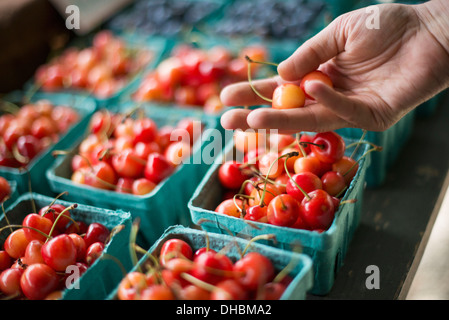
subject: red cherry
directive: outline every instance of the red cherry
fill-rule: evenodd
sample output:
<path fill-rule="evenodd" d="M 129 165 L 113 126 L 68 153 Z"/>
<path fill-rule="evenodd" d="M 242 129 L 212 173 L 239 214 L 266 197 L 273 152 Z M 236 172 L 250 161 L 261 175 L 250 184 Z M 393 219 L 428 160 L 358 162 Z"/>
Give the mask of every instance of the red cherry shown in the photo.
<path fill-rule="evenodd" d="M 249 252 L 242 258 L 235 262 L 233 270 L 234 270 L 236 279 L 248 290 L 256 290 L 262 287 L 266 283 L 272 280 L 274 276 L 275 272 L 274 267 L 271 261 L 265 256 L 260 253 L 256 252 Z"/>
<path fill-rule="evenodd" d="M 202 247 L 198 249 L 194 252 L 193 257 L 194 260 L 196 257 L 204 252 L 211 251 L 215 253 L 216 253 L 216 251 L 210 248 L 206 247 Z"/>
<path fill-rule="evenodd" d="M 324 189 L 329 195 L 334 196 L 338 195 L 346 188 L 346 184 L 344 176 L 340 173 L 336 171 L 328 171 L 322 175 L 321 179 L 323 187 L 323 191 Z"/>
<path fill-rule="evenodd" d="M 27 298 L 31 300 L 39 300 L 44 299 L 47 295 L 56 290 L 59 284 L 59 278 L 55 271 L 49 266 L 41 263 L 39 263 L 28 266 L 23 273 L 20 280 L 20 284 L 22 291 Z"/>
<path fill-rule="evenodd" d="M 269 223 L 274 225 L 281 226 L 289 226 L 293 225 L 296 221 L 298 217 L 300 207 L 298 201 L 294 198 L 288 194 L 282 194 L 277 196 L 269 203 L 267 211 L 267 218 Z"/>
<path fill-rule="evenodd" d="M 86 243 L 84 239 L 79 234 L 73 233 L 68 234 L 75 246 L 76 250 L 76 261 L 83 261 L 86 255 L 87 249 Z"/>
<path fill-rule="evenodd" d="M 28 241 L 35 240 L 39 240 L 43 242 L 48 238 L 44 234 L 48 235 L 52 229 L 53 223 L 51 220 L 36 213 L 31 213 L 26 216 L 22 222 L 24 233 Z M 40 230 L 43 234 L 40 233 L 34 229 Z"/>
<path fill-rule="evenodd" d="M 71 215 L 70 210 L 63 211 L 67 208 L 66 207 L 60 204 L 53 204 L 50 206 L 46 206 L 42 207 L 39 211 L 39 215 L 48 219 L 54 223 L 57 220 L 56 228 L 61 231 L 65 230 L 66 227 L 71 220 Z M 62 214 L 61 218 L 58 216 Z"/>
<path fill-rule="evenodd" d="M 84 238 L 85 244 L 86 242 L 86 247 L 88 247 L 92 244 L 96 242 L 98 242 L 105 243 L 108 238 L 110 234 L 110 232 L 108 228 L 104 225 L 100 223 L 94 222 L 90 224 L 89 224 L 85 235 Z"/>
<path fill-rule="evenodd" d="M 145 166 L 145 162 L 139 157 L 135 153 L 133 149 L 127 149 L 117 154 L 112 157 L 112 165 L 118 175 L 122 177 L 128 178 L 135 179 L 142 176 Z"/>
<path fill-rule="evenodd" d="M 254 221 L 265 223 L 268 223 L 267 212 L 267 206 L 265 206 L 256 205 L 248 208 L 246 210 L 244 217 L 245 220 Z"/>
<path fill-rule="evenodd" d="M 230 160 L 223 163 L 220 167 L 218 173 L 218 177 L 220 182 L 222 186 L 228 189 L 239 189 L 245 180 L 249 179 L 249 176 L 244 172 L 244 168 L 242 168 L 242 163 L 232 160 Z"/>
<path fill-rule="evenodd" d="M 18 138 L 16 143 L 17 149 L 17 150 L 20 154 L 22 156 L 30 160 L 34 159 L 38 153 L 42 150 L 41 141 L 37 138 L 31 135 L 25 135 L 27 136 L 22 136 Z"/>
<path fill-rule="evenodd" d="M 88 266 L 90 266 L 100 257 L 104 250 L 105 246 L 103 242 L 94 242 L 87 248 L 86 253 L 85 260 Z"/>
<path fill-rule="evenodd" d="M 191 260 L 193 256 L 193 252 L 192 248 L 186 241 L 179 239 L 174 238 L 166 241 L 163 244 L 160 251 L 159 256 L 160 263 L 164 266 L 168 260 L 175 258 L 183 258 Z"/>
<path fill-rule="evenodd" d="M 92 170 L 88 172 L 85 178 L 85 184 L 96 188 L 103 189 L 110 189 L 115 188 L 115 184 L 117 179 L 117 176 L 112 166 L 105 162 L 101 161 L 100 162 L 92 166 Z"/>
<path fill-rule="evenodd" d="M 66 234 L 61 234 L 51 239 L 45 243 L 42 247 L 42 257 L 47 265 L 56 271 L 65 272 L 66 268 L 70 265 L 75 264 L 77 257 L 77 249 L 71 237 Z"/>
<path fill-rule="evenodd" d="M 28 245 L 25 252 L 24 257 L 27 265 L 30 265 L 36 263 L 45 263 L 43 259 L 41 250 L 43 245 L 43 242 L 38 240 L 32 240 Z"/>
<path fill-rule="evenodd" d="M 286 288 L 286 285 L 280 282 L 267 282 L 263 287 L 260 294 L 258 295 L 258 299 L 263 300 L 280 300 Z"/>
<path fill-rule="evenodd" d="M 156 124 L 152 119 L 148 118 L 142 118 L 137 120 L 136 120 L 134 124 L 134 145 L 138 142 L 150 142 L 154 141 L 157 135 L 157 131 L 158 129 Z"/>
<path fill-rule="evenodd" d="M 191 275 L 201 280 L 211 284 L 216 284 L 221 281 L 230 277 L 233 268 L 233 264 L 231 260 L 225 255 L 208 251 L 197 256 L 194 260 L 194 266 L 191 271 Z"/>
<path fill-rule="evenodd" d="M 2 250 L 0 250 L 0 271 L 2 271 L 10 267 L 12 263 L 12 259 L 6 251 Z"/>
<path fill-rule="evenodd" d="M 22 291 L 20 283 L 22 275 L 23 275 L 24 269 L 20 268 L 8 268 L 1 272 L 0 277 L 0 291 L 5 295 L 10 297 L 14 297 L 18 298 L 22 295 Z"/>
<path fill-rule="evenodd" d="M 335 212 L 334 203 L 331 196 L 328 193 L 321 189 L 319 189 L 308 193 L 310 199 L 305 197 L 301 203 L 299 214 L 301 218 L 308 227 L 309 229 L 313 230 L 318 229 L 322 229 L 327 230 L 333 222 Z"/>
<path fill-rule="evenodd" d="M 165 285 L 161 284 L 154 284 L 142 290 L 140 299 L 143 300 L 174 300 L 175 296 L 169 287 Z"/>
<path fill-rule="evenodd" d="M 128 178 L 122 178 L 122 177 L 117 180 L 116 188 L 115 191 L 121 193 L 133 193 L 132 187 L 134 182 L 134 179 Z"/>
<path fill-rule="evenodd" d="M 307 193 L 317 189 L 322 189 L 322 182 L 320 178 L 316 175 L 310 172 L 304 172 L 293 175 L 287 182 L 286 185 L 286 193 L 292 196 L 299 202 L 303 201 L 304 196 L 304 192 Z M 299 190 L 298 186 L 301 188 Z"/>
<path fill-rule="evenodd" d="M 145 195 L 151 193 L 157 185 L 151 181 L 145 178 L 141 178 L 135 180 L 132 185 L 132 193 L 135 195 Z"/>
<path fill-rule="evenodd" d="M 167 161 L 167 159 L 162 155 L 158 153 L 151 153 L 147 160 L 147 164 L 144 171 L 144 177 L 156 184 L 160 183 L 163 180 L 173 173 L 175 167 Z"/>
<path fill-rule="evenodd" d="M 11 187 L 9 183 L 4 177 L 0 177 L 0 202 L 3 202 L 6 198 L 10 196 L 12 192 Z"/>
<path fill-rule="evenodd" d="M 121 281 L 118 287 L 117 294 L 119 300 L 134 300 L 140 297 L 140 292 L 148 286 L 147 281 L 145 274 L 135 271 L 133 271 L 125 275 L 125 276 Z"/>
<path fill-rule="evenodd" d="M 345 142 L 342 137 L 338 134 L 332 131 L 328 132 L 324 132 L 316 134 L 313 140 L 313 144 L 311 146 L 311 150 L 320 161 L 326 163 L 333 163 L 339 160 L 344 156 L 345 148 Z"/>
<path fill-rule="evenodd" d="M 294 164 L 294 171 L 295 173 L 310 172 L 318 176 L 320 176 L 322 167 L 321 168 L 321 163 L 319 159 L 318 158 L 314 156 L 308 155 L 309 156 L 297 158 Z"/>
<path fill-rule="evenodd" d="M 358 171 L 359 165 L 357 161 L 347 156 L 343 156 L 340 160 L 337 161 L 332 164 L 332 170 L 335 171 L 339 172 L 344 177 L 346 185 L 350 186 L 349 185 Z"/>
<path fill-rule="evenodd" d="M 281 194 L 276 186 L 276 185 L 270 183 L 264 184 L 265 183 L 260 183 L 257 187 L 252 190 L 250 194 L 250 198 L 247 203 L 251 206 L 259 205 L 263 204 L 265 206 L 269 205 L 269 204 L 277 195 Z"/>

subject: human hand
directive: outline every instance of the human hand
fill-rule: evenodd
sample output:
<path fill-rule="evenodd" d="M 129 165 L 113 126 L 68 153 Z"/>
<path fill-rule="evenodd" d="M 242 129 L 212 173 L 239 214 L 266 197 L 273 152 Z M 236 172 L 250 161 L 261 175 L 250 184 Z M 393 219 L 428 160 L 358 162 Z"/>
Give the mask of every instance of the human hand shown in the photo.
<path fill-rule="evenodd" d="M 369 14 L 364 8 L 340 16 L 318 34 L 303 44 L 287 59 L 278 65 L 278 76 L 252 82 L 257 91 L 268 97 L 272 95 L 274 88 L 282 82 L 299 82 L 304 75 L 318 68 L 330 76 L 334 84 L 334 90 L 320 82 L 312 82 L 304 89 L 317 102 L 298 109 L 278 110 L 270 108 L 260 108 L 252 111 L 248 109 L 234 109 L 227 112 L 222 116 L 221 123 L 225 129 L 278 129 L 280 133 L 295 133 L 301 131 L 329 131 L 344 127 L 356 127 L 373 131 L 382 131 L 389 128 L 414 108 L 449 86 L 449 9 L 443 0 L 433 0 L 421 5 L 410 6 L 397 4 L 389 4 L 379 5 L 380 29 L 370 29 L 365 25 Z M 223 103 L 228 106 L 245 106 L 265 104 L 267 102 L 256 96 L 248 82 L 230 85 L 222 91 L 221 98 Z"/>

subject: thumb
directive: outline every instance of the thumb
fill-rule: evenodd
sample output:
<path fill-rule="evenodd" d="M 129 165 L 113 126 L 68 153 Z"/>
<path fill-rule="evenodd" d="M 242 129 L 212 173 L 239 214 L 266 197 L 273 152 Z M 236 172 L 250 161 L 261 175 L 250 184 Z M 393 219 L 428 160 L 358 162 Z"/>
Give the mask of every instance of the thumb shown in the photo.
<path fill-rule="evenodd" d="M 300 79 L 306 74 L 318 68 L 323 63 L 334 57 L 344 50 L 345 45 L 345 41 L 343 26 L 341 22 L 344 16 L 341 16 L 333 21 L 316 35 L 305 42 L 288 58 L 279 64 L 277 70 L 279 75 L 286 81 L 296 81 Z"/>

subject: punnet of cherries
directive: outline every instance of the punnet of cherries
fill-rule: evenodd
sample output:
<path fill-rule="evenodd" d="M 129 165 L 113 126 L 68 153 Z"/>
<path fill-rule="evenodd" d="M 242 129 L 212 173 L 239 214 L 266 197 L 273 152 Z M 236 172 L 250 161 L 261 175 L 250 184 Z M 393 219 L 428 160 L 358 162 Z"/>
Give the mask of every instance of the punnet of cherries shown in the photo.
<path fill-rule="evenodd" d="M 98 32 L 94 37 L 91 46 L 80 48 L 73 46 L 64 50 L 62 54 L 38 68 L 35 74 L 35 86 L 47 92 L 59 91 L 68 89 L 88 92 L 99 98 L 107 98 L 115 94 L 121 89 L 154 58 L 154 53 L 149 49 L 134 46 L 128 43 L 123 39 L 106 30 Z"/>
<path fill-rule="evenodd" d="M 162 61 L 155 70 L 147 74 L 141 82 L 138 88 L 132 95 L 132 99 L 139 102 L 146 101 L 154 101 L 164 103 L 175 103 L 181 106 L 202 107 L 205 113 L 214 113 L 221 112 L 224 107 L 219 97 L 221 89 L 229 83 L 246 80 L 248 75 L 246 56 L 256 60 L 265 60 L 268 54 L 265 47 L 257 44 L 248 46 L 242 49 L 238 55 L 223 45 L 215 45 L 208 49 L 199 48 L 191 45 L 183 44 L 175 47 L 170 56 Z M 258 66 L 254 65 L 252 71 L 255 76 Z"/>
<path fill-rule="evenodd" d="M 77 207 L 76 203 L 68 206 L 53 202 L 36 211 L 26 215 L 21 224 L 17 225 L 7 223 L 0 231 L 4 233 L 9 233 L 0 250 L 0 295 L 2 299 L 52 300 L 61 298 L 63 292 L 67 287 L 66 279 L 74 273 L 67 267 L 72 266 L 77 267 L 80 277 L 101 256 L 105 247 L 113 234 L 105 225 L 96 222 L 88 223 L 74 219 L 72 213 Z"/>
<path fill-rule="evenodd" d="M 71 180 L 76 183 L 101 189 L 136 195 L 146 195 L 152 192 L 161 182 L 172 174 L 192 152 L 194 144 L 197 138 L 196 123 L 201 124 L 191 117 L 183 117 L 174 125 L 168 125 L 158 126 L 155 120 L 141 113 L 142 109 L 131 109 L 128 113 L 114 113 L 106 109 L 97 111 L 91 118 L 88 133 L 79 145 L 77 152 L 71 160 Z M 63 151 L 58 151 L 57 153 L 68 154 Z"/>
<path fill-rule="evenodd" d="M 214 250 L 207 245 L 195 249 L 188 241 L 176 237 L 164 240 L 159 253 L 149 254 L 147 260 L 140 268 L 127 274 L 120 283 L 117 290 L 116 298 L 120 300 L 279 300 L 292 279 L 289 274 L 275 269 L 273 262 L 265 255 L 256 251 L 250 251 L 243 250 L 240 257 L 236 258 L 228 256 L 226 245 L 220 250 Z"/>
<path fill-rule="evenodd" d="M 68 131 L 73 125 L 79 121 L 80 117 L 79 113 L 74 109 L 65 105 L 57 105 L 47 100 L 41 100 L 34 102 L 25 104 L 20 107 L 11 103 L 3 103 L 2 108 L 5 112 L 0 117 L 0 166 L 14 168 L 18 168 L 26 166 L 42 152 L 58 141 L 62 135 Z"/>

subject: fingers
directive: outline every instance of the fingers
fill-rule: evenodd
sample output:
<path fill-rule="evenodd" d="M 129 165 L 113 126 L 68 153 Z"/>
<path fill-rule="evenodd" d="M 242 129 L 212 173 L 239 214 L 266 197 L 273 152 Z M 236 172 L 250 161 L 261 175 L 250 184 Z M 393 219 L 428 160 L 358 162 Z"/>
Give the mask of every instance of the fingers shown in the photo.
<path fill-rule="evenodd" d="M 233 130 L 240 129 L 244 131 L 245 130 L 249 129 L 249 127 L 247 123 L 247 118 L 251 110 L 247 109 L 243 109 L 239 108 L 240 109 L 232 109 L 224 113 L 221 117 L 220 121 L 223 128 L 229 130 Z"/>
<path fill-rule="evenodd" d="M 251 106 L 265 104 L 270 104 L 270 103 L 259 97 L 253 90 L 248 82 L 241 82 L 232 84 L 225 87 L 221 92 L 220 98 L 224 105 L 229 106 Z M 273 91 L 278 85 L 280 80 L 279 77 L 265 79 L 252 81 L 254 88 L 262 95 L 270 99 L 272 98 Z"/>
<path fill-rule="evenodd" d="M 281 78 L 287 81 L 295 81 L 302 78 L 306 74 L 314 70 L 318 69 L 319 66 L 337 55 L 344 50 L 345 42 L 344 31 L 342 25 L 342 17 L 336 19 L 320 32 L 300 46 L 291 56 L 279 64 L 277 71 Z"/>

